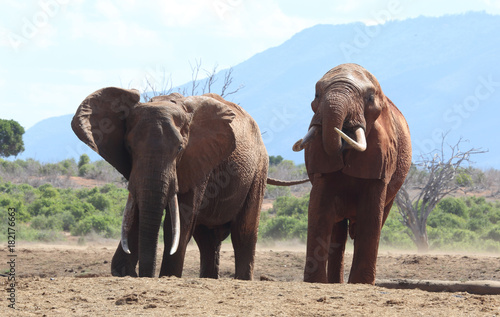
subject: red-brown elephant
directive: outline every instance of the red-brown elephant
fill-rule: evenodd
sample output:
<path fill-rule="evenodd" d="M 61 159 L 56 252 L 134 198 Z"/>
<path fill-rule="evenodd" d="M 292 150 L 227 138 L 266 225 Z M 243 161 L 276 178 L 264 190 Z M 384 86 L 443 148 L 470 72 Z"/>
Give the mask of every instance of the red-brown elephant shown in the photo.
<path fill-rule="evenodd" d="M 354 255 L 348 282 L 374 284 L 379 240 L 382 227 L 388 215 L 396 195 L 404 181 L 411 164 L 411 145 L 409 128 L 402 114 L 383 92 L 376 78 L 364 68 L 355 64 L 342 64 L 330 70 L 317 82 L 315 98 L 311 105 L 314 113 L 309 130 L 304 138 L 298 141 L 293 148 L 296 152 L 305 149 L 306 168 L 313 186 L 311 190 L 308 219 L 307 255 L 303 281 L 312 282 L 342 283 L 344 275 L 344 251 L 348 233 L 354 241 Z"/>

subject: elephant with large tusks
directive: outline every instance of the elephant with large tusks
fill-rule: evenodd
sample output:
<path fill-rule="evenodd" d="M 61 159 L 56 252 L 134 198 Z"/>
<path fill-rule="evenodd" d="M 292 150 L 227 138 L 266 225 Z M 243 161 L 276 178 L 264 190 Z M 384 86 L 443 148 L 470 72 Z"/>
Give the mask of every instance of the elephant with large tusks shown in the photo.
<path fill-rule="evenodd" d="M 124 210 L 121 241 L 112 259 L 111 270 L 113 276 L 137 276 L 136 267 L 139 262 L 139 276 L 152 277 L 155 273 L 158 235 L 164 210 L 167 215 L 164 220 L 164 239 L 165 247 L 159 276 L 181 276 L 187 244 L 193 236 L 199 247 L 201 260 L 200 277 L 218 278 L 219 272 L 219 254 L 222 241 L 230 234 L 235 254 L 235 277 L 241 279 L 251 279 L 253 274 L 254 256 L 260 210 L 266 183 L 281 185 L 293 185 L 301 182 L 284 182 L 267 178 L 268 157 L 258 126 L 245 110 L 215 94 L 187 97 L 176 93 L 166 96 L 159 96 L 146 103 L 141 103 L 138 91 L 109 87 L 97 91 L 87 97 L 80 105 L 72 121 L 72 127 L 77 136 L 118 170 L 129 182 L 129 197 Z"/>
<path fill-rule="evenodd" d="M 377 253 L 381 229 L 388 215 L 397 193 L 404 181 L 411 165 L 411 145 L 409 128 L 402 114 L 383 92 L 377 79 L 361 66 L 353 64 L 342 64 L 328 71 L 316 84 L 316 93 L 311 105 L 314 113 L 307 134 L 292 147 L 296 152 L 305 149 L 306 168 L 312 184 L 308 214 L 307 254 L 303 280 L 309 282 L 342 283 L 344 276 L 344 251 L 348 232 L 354 242 L 354 256 L 349 278 L 349 283 L 375 283 Z"/>

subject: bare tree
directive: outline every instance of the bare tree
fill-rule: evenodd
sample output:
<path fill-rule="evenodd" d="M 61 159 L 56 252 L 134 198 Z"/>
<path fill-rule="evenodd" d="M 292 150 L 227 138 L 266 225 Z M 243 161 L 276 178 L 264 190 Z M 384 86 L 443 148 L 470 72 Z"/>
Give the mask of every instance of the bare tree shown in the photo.
<path fill-rule="evenodd" d="M 421 157 L 421 161 L 417 165 L 413 165 L 403 185 L 397 195 L 395 201 L 402 218 L 401 222 L 410 229 L 412 234 L 410 237 L 416 245 L 419 252 L 428 252 L 429 246 L 427 232 L 427 220 L 429 216 L 441 199 L 450 194 L 455 192 L 460 189 L 461 184 L 456 182 L 457 176 L 467 171 L 462 166 L 472 163 L 470 159 L 472 155 L 478 154 L 487 152 L 480 149 L 472 148 L 466 151 L 461 151 L 460 146 L 464 141 L 461 137 L 455 145 L 445 145 L 446 134 L 442 136 L 441 148 Z M 411 185 L 417 183 L 417 186 Z"/>
<path fill-rule="evenodd" d="M 219 80 L 218 71 L 218 66 L 216 63 L 211 70 L 203 69 L 201 59 L 190 64 L 191 70 L 191 80 L 190 85 L 184 86 L 182 89 L 178 87 L 178 92 L 185 96 L 191 96 L 213 92 L 215 83 Z M 167 95 L 173 92 L 171 75 L 167 76 L 166 70 L 162 69 L 163 73 L 161 74 L 156 74 L 158 78 L 153 78 L 150 76 L 146 76 L 145 81 L 145 86 L 142 93 L 142 97 L 146 101 L 150 100 L 153 97 L 161 95 Z M 234 69 L 230 68 L 224 72 L 224 80 L 221 87 L 220 96 L 224 97 L 235 93 L 242 89 L 245 85 L 241 85 L 232 90 L 228 90 L 234 81 L 232 75 Z M 199 80 L 200 72 L 204 72 L 205 78 Z"/>
<path fill-rule="evenodd" d="M 168 75 L 164 67 L 156 72 L 155 76 L 147 75 L 144 80 L 145 84 L 142 92 L 142 96 L 143 100 L 148 101 L 153 97 L 161 95 L 167 95 L 171 93 L 173 89 L 172 84 L 173 84 L 172 80 L 171 75 L 166 76 Z"/>

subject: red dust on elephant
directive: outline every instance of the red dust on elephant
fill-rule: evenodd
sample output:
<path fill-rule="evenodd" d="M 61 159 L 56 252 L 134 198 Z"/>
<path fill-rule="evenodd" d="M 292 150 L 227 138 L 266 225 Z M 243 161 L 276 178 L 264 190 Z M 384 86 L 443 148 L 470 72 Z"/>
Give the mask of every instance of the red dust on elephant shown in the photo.
<path fill-rule="evenodd" d="M 354 241 L 354 255 L 348 282 L 374 284 L 376 272 L 376 263 L 381 229 L 388 215 L 397 193 L 404 181 L 411 165 L 411 144 L 409 128 L 405 119 L 399 110 L 383 92 L 377 79 L 363 67 L 355 64 L 342 64 L 330 70 L 317 82 L 315 97 L 311 105 L 314 113 L 309 129 L 304 138 L 294 144 L 294 151 L 305 149 L 305 163 L 312 185 L 308 214 L 307 255 L 304 276 L 305 282 L 342 283 L 344 278 L 344 253 L 348 233 Z"/>

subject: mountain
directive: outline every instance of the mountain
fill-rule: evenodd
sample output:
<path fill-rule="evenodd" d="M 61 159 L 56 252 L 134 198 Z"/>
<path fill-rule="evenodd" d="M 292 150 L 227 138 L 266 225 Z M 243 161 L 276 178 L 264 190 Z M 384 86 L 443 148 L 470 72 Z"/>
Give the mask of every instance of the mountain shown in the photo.
<path fill-rule="evenodd" d="M 436 18 L 422 17 L 408 20 L 388 22 L 377 26 L 369 26 L 359 23 L 343 25 L 318 25 L 300 32 L 278 47 L 269 49 L 234 67 L 234 83 L 244 82 L 245 88 L 233 98 L 250 112 L 259 124 L 270 155 L 279 155 L 303 163 L 303 153 L 292 153 L 291 146 L 306 133 L 312 114 L 310 103 L 314 97 L 315 83 L 330 69 L 341 63 L 353 62 L 362 65 L 377 77 L 385 94 L 398 106 L 405 116 L 411 129 L 414 155 L 414 161 L 418 161 L 420 154 L 439 148 L 442 133 L 449 132 L 447 141 L 454 145 L 460 137 L 470 140 L 469 144 L 462 145 L 462 149 L 473 147 L 489 149 L 488 153 L 473 157 L 479 167 L 500 167 L 500 146 L 498 142 L 492 143 L 493 128 L 498 120 L 500 99 L 500 16 L 493 16 L 483 13 L 470 13 Z"/>
<path fill-rule="evenodd" d="M 101 159 L 101 157 L 82 142 L 77 137 L 71 129 L 71 122 L 73 114 L 45 119 L 39 122 L 25 132 L 23 139 L 25 147 L 25 151 L 16 158 L 23 159 L 32 158 L 44 162 L 58 162 L 65 159 L 73 158 L 78 162 L 79 157 L 86 152 L 92 161 Z"/>
<path fill-rule="evenodd" d="M 291 146 L 306 133 L 312 114 L 310 103 L 313 99 L 315 83 L 330 69 L 342 63 L 351 62 L 362 65 L 378 78 L 384 92 L 400 109 L 407 119 L 412 135 L 414 161 L 418 161 L 419 155 L 439 147 L 442 133 L 449 132 L 447 140 L 452 145 L 461 137 L 470 140 L 462 149 L 471 147 L 489 149 L 488 153 L 473 158 L 477 166 L 485 168 L 491 167 L 500 168 L 500 147 L 498 141 L 494 141 L 493 134 L 500 113 L 498 106 L 500 102 L 500 17 L 477 12 L 436 18 L 424 17 L 370 26 L 359 23 L 339 25 L 318 25 L 299 32 L 283 44 L 260 53 L 233 68 L 233 84 L 244 84 L 244 88 L 228 98 L 244 107 L 256 120 L 270 155 L 281 155 L 298 163 L 303 162 L 303 153 L 292 152 Z M 92 153 L 74 135 L 69 127 L 70 115 L 43 121 L 27 131 L 25 137 L 26 152 L 20 157 L 32 157 L 42 160 L 59 160 L 69 157 L 76 157 L 83 152 Z M 218 91 L 215 84 L 212 91 Z"/>

